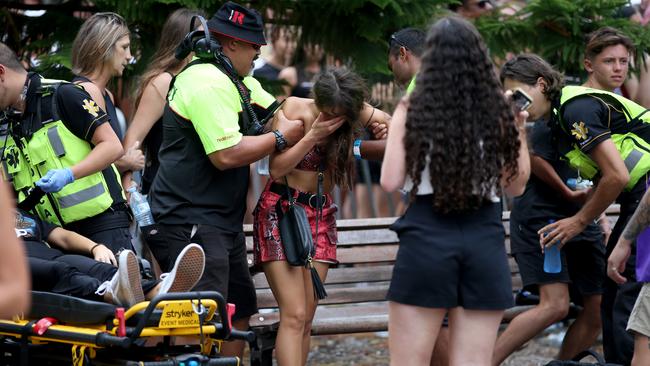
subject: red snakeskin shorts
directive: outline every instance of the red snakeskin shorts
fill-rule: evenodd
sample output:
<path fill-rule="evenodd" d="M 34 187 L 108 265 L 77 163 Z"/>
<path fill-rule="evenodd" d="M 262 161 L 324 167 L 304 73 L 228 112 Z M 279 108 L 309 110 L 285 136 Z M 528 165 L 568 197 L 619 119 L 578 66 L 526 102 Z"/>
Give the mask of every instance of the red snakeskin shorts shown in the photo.
<path fill-rule="evenodd" d="M 269 181 L 261 195 L 253 214 L 254 218 L 253 230 L 254 250 L 254 261 L 255 267 L 264 262 L 286 260 L 280 236 L 276 211 L 276 203 L 281 196 L 269 190 L 271 182 Z M 316 249 L 314 260 L 321 262 L 338 263 L 336 256 L 337 232 L 335 214 L 338 208 L 332 201 L 331 195 L 326 194 L 326 200 L 318 226 L 318 235 L 316 241 Z M 312 231 L 314 237 L 317 212 L 315 208 L 296 202 L 305 208 Z M 282 201 L 282 208 L 287 209 L 288 201 Z"/>

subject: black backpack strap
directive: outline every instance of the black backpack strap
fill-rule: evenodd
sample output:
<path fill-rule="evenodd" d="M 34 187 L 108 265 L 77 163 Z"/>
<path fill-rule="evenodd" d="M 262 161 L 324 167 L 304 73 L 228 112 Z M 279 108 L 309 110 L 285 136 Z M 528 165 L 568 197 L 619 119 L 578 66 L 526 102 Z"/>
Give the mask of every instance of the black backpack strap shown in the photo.
<path fill-rule="evenodd" d="M 52 122 L 57 121 L 61 118 L 58 111 L 57 98 L 57 93 L 61 83 L 54 84 L 43 86 L 36 92 L 40 95 L 37 113 L 38 119 L 42 125 L 34 130 L 36 131 L 43 125 Z"/>

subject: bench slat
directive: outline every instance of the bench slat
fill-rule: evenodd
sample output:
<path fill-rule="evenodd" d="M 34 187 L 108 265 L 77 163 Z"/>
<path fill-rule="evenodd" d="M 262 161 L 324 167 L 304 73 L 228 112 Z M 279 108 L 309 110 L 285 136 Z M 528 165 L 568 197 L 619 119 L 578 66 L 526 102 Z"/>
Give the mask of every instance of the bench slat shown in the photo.
<path fill-rule="evenodd" d="M 339 231 L 352 230 L 356 230 L 360 228 L 385 228 L 391 225 L 397 218 L 395 217 L 385 217 L 383 218 L 353 219 L 343 219 L 337 220 L 337 227 Z M 620 213 L 620 204 L 612 204 L 605 211 L 607 216 L 612 216 L 617 217 Z M 244 233 L 248 236 L 252 235 L 252 224 L 244 224 L 243 229 Z M 502 221 L 506 222 L 509 221 L 510 215 L 510 211 L 504 211 L 502 214 Z"/>
<path fill-rule="evenodd" d="M 352 248 L 344 248 L 346 247 L 337 248 L 337 259 L 342 263 L 356 264 L 361 263 L 392 262 L 394 262 L 396 257 L 398 246 L 397 244 L 393 245 L 371 246 L 363 246 Z"/>
<path fill-rule="evenodd" d="M 376 265 L 374 266 L 338 268 L 331 268 L 328 272 L 325 284 L 329 285 L 336 284 L 344 284 L 366 282 L 376 282 L 387 281 L 391 280 L 393 265 Z M 253 281 L 257 289 L 262 289 L 269 288 L 268 281 L 263 273 L 258 273 L 253 276 Z"/>
<path fill-rule="evenodd" d="M 365 286 L 345 287 L 340 288 L 328 286 L 326 288 L 329 297 L 319 301 L 319 305 L 339 304 L 358 303 L 378 301 L 385 300 L 389 284 L 388 281 L 384 283 L 376 283 Z M 257 289 L 257 300 L 259 308 L 272 308 L 277 307 L 277 303 L 270 289 Z"/>

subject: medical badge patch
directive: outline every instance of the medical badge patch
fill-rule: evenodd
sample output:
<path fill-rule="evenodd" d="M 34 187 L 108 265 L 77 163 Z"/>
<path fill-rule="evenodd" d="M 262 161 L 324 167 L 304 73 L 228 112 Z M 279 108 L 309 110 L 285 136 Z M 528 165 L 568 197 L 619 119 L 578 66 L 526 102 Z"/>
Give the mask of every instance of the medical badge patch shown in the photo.
<path fill-rule="evenodd" d="M 572 125 L 573 129 L 571 130 L 571 134 L 576 137 L 577 140 L 586 140 L 587 138 L 588 129 L 585 125 L 582 121 L 578 123 L 577 122 Z"/>
<path fill-rule="evenodd" d="M 84 99 L 83 102 L 83 109 L 87 110 L 89 114 L 90 114 L 94 117 L 98 117 L 99 108 L 93 100 Z"/>

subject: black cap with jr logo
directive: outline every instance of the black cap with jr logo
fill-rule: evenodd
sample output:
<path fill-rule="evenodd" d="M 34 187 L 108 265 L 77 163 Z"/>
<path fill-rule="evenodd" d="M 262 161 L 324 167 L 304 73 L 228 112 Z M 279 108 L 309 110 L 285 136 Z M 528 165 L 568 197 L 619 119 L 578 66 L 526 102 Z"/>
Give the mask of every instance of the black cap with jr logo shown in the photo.
<path fill-rule="evenodd" d="M 242 6 L 231 1 L 229 1 L 220 8 L 207 23 L 210 32 L 216 33 L 228 36 L 232 38 L 259 45 L 267 45 L 264 35 L 264 27 L 261 15 L 256 11 Z"/>

